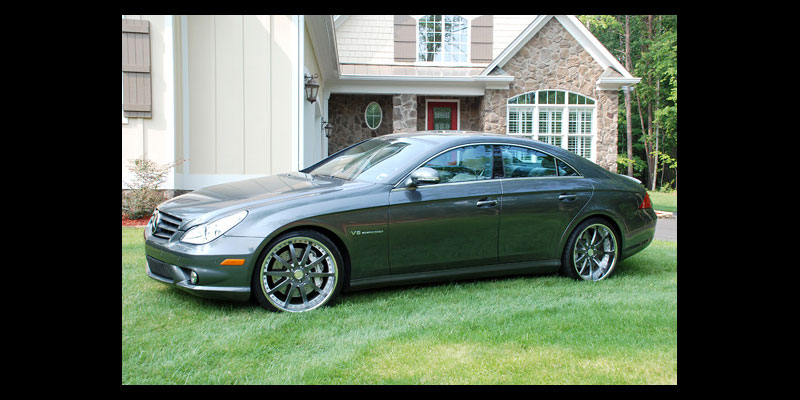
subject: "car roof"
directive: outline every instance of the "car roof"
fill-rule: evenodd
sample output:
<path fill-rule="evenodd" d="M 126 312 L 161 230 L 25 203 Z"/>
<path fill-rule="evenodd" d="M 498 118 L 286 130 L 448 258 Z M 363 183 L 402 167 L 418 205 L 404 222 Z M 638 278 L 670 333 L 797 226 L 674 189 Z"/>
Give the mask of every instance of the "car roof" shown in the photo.
<path fill-rule="evenodd" d="M 397 138 L 416 139 L 434 143 L 441 146 L 452 146 L 462 144 L 467 144 L 471 142 L 484 140 L 488 141 L 514 144 L 514 143 L 547 148 L 551 147 L 548 144 L 523 137 L 512 136 L 505 134 L 492 133 L 476 131 L 448 130 L 432 130 L 428 131 L 420 131 L 405 133 L 398 133 L 378 136 L 378 138 L 397 139 Z"/>

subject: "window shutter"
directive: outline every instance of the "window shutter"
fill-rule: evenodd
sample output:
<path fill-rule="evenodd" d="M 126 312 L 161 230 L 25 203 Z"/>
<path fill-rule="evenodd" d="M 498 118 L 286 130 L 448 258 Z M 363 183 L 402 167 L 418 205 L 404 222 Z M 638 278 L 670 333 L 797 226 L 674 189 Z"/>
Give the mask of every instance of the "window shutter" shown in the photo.
<path fill-rule="evenodd" d="M 485 15 L 480 17 L 473 19 L 471 25 L 471 62 L 476 63 L 490 63 L 493 59 L 492 55 L 493 37 L 493 15 Z"/>
<path fill-rule="evenodd" d="M 417 28 L 415 19 L 408 15 L 394 15 L 394 60 L 397 62 L 412 62 L 416 61 L 416 32 Z"/>
<path fill-rule="evenodd" d="M 141 117 L 152 118 L 150 44 L 149 21 L 145 20 L 122 19 L 122 61 L 123 83 L 123 109 L 126 117 Z"/>

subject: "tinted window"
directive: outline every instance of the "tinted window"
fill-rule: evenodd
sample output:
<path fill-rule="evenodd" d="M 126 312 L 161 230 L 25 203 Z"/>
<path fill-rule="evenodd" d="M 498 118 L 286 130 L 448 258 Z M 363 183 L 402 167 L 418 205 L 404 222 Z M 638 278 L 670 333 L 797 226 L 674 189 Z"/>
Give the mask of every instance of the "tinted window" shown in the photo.
<path fill-rule="evenodd" d="M 439 171 L 440 177 L 440 183 L 472 181 L 478 180 L 491 179 L 492 175 L 492 145 L 478 145 L 461 147 L 442 154 L 436 157 L 424 165 L 424 167 L 429 167 Z"/>
<path fill-rule="evenodd" d="M 556 170 L 555 161 L 553 156 L 527 148 L 514 146 L 501 146 L 504 174 L 505 177 L 534 177 L 557 176 Z"/>
<path fill-rule="evenodd" d="M 559 173 L 559 176 L 581 176 L 574 169 L 562 161 L 561 160 L 557 160 L 558 169 Z"/>

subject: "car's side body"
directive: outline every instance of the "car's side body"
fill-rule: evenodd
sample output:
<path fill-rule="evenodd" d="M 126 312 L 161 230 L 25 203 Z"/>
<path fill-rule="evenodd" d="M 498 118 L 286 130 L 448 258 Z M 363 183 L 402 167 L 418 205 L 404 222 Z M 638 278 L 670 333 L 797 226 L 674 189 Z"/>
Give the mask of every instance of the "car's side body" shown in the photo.
<path fill-rule="evenodd" d="M 285 232 L 300 228 L 315 230 L 328 237 L 339 248 L 346 265 L 345 288 L 355 289 L 449 279 L 473 278 L 511 274 L 556 272 L 561 264 L 561 257 L 570 234 L 580 222 L 594 216 L 605 218 L 619 233 L 620 260 L 645 248 L 653 238 L 656 217 L 652 209 L 638 209 L 646 193 L 643 187 L 562 149 L 539 142 L 502 135 L 450 134 L 435 135 L 418 133 L 384 137 L 426 141 L 427 150 L 407 160 L 407 167 L 381 183 L 322 178 L 305 173 L 326 160 L 301 171 L 211 187 L 177 197 L 158 206 L 162 220 L 175 222 L 168 232 L 152 231 L 153 220 L 145 231 L 148 276 L 200 296 L 240 300 L 248 300 L 254 271 L 268 244 Z M 406 184 L 409 174 L 437 155 L 458 147 L 475 145 L 526 147 L 551 155 L 578 171 L 579 176 L 506 177 L 501 173 L 487 180 L 424 185 L 411 189 Z M 228 232 L 208 244 L 194 245 L 181 242 L 180 238 L 190 228 L 243 209 L 249 210 L 247 217 Z M 245 259 L 242 265 L 220 266 L 225 259 Z M 202 277 L 195 286 L 188 282 L 191 269 Z"/>

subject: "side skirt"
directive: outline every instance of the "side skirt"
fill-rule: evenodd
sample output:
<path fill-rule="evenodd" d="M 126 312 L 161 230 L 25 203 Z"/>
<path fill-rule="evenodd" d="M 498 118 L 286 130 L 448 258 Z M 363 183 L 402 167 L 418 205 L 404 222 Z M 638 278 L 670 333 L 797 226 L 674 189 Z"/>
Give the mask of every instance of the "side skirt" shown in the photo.
<path fill-rule="evenodd" d="M 481 278 L 523 274 L 539 274 L 556 272 L 560 267 L 560 260 L 544 260 L 542 261 L 535 261 L 499 264 L 484 266 L 423 272 L 357 279 L 351 281 L 347 291 L 354 291 L 379 287 L 432 282 L 457 280 L 464 279 Z"/>

